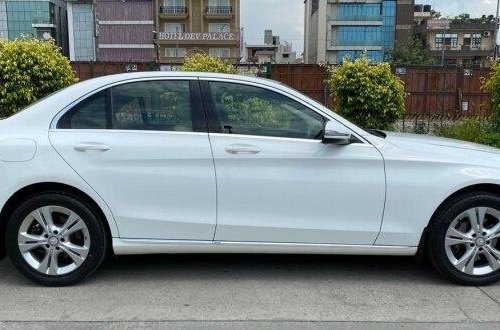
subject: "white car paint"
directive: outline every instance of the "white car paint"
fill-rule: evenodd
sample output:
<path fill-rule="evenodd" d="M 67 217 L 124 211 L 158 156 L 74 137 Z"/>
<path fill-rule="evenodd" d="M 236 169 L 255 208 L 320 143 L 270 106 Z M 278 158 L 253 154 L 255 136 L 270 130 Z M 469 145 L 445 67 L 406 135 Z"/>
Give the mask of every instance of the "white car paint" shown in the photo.
<path fill-rule="evenodd" d="M 35 183 L 54 182 L 70 185 L 89 195 L 104 212 L 110 228 L 116 254 L 215 252 L 343 253 L 412 255 L 416 252 L 422 232 L 441 203 L 453 193 L 468 186 L 486 183 L 500 185 L 500 155 L 498 150 L 461 142 L 422 136 L 389 134 L 387 139 L 373 136 L 292 89 L 271 81 L 253 78 L 212 74 L 147 72 L 109 76 L 86 81 L 67 88 L 7 119 L 0 121 L 0 154 L 10 155 L 0 161 L 0 207 L 18 190 Z M 316 141 L 235 136 L 221 134 L 189 133 L 99 131 L 73 132 L 55 129 L 55 124 L 61 113 L 89 95 L 110 85 L 141 80 L 178 78 L 229 81 L 255 85 L 274 90 L 303 103 L 336 123 L 340 131 L 350 132 L 364 143 L 345 146 L 324 145 Z M 226 147 L 256 147 L 263 151 L 257 154 L 232 155 L 225 152 Z M 76 153 L 74 148 L 83 145 L 87 147 L 110 146 L 111 153 Z M 19 143 L 19 156 L 14 155 L 9 141 L 32 140 L 36 145 L 36 151 L 32 158 L 33 144 Z M 170 197 L 170 203 L 163 204 L 162 193 Z"/>

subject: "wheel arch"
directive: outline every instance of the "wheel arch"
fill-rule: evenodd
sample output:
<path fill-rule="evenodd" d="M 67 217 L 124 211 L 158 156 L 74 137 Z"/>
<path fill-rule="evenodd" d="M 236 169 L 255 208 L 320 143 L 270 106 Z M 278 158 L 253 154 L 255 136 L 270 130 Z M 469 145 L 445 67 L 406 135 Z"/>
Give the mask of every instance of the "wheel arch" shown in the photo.
<path fill-rule="evenodd" d="M 438 213 L 448 202 L 458 196 L 472 192 L 487 192 L 495 194 L 500 196 L 500 184 L 484 183 L 480 184 L 476 184 L 465 187 L 460 189 L 456 191 L 450 195 L 443 201 L 439 205 L 434 211 L 427 225 L 424 229 L 421 237 L 417 254 L 417 259 L 423 259 L 425 256 L 425 248 L 427 244 L 427 236 L 428 232 L 427 229 L 435 220 Z"/>
<path fill-rule="evenodd" d="M 54 192 L 64 192 L 69 193 L 82 199 L 87 203 L 97 212 L 99 217 L 103 220 L 103 224 L 106 232 L 106 238 L 112 247 L 112 233 L 108 219 L 100 205 L 91 197 L 86 193 L 79 189 L 66 184 L 53 182 L 45 182 L 41 183 L 37 183 L 29 185 L 20 189 L 11 196 L 4 205 L 0 213 L 0 259 L 6 256 L 5 233 L 9 218 L 19 203 L 36 194 L 53 191 Z"/>

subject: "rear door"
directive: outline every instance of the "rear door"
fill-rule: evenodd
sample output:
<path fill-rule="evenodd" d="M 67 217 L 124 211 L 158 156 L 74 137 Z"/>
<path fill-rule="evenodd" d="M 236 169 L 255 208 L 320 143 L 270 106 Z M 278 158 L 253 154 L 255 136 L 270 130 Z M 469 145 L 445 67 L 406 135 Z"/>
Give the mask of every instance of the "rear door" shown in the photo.
<path fill-rule="evenodd" d="M 50 140 L 53 146 L 66 161 L 108 204 L 116 219 L 121 237 L 135 239 L 192 240 L 211 241 L 214 235 L 216 220 L 216 209 L 215 172 L 201 99 L 198 81 L 176 80 L 156 80 L 129 82 L 100 91 L 75 105 L 58 120 L 57 126 L 50 131 Z"/>

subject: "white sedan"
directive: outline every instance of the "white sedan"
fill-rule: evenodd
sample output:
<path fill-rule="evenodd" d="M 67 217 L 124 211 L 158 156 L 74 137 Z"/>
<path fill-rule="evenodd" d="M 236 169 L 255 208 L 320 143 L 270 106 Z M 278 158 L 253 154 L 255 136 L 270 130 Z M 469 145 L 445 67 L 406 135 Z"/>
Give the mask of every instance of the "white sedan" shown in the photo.
<path fill-rule="evenodd" d="M 103 77 L 73 85 L 34 104 L 17 114 L 0 122 L 0 252 L 7 255 L 23 275 L 43 285 L 68 285 L 80 281 L 97 269 L 109 252 L 118 255 L 173 253 L 267 253 L 426 256 L 446 278 L 465 285 L 489 284 L 500 279 L 500 150 L 453 140 L 363 130 L 333 113 L 318 103 L 285 86 L 266 80 L 216 74 L 147 72 Z"/>

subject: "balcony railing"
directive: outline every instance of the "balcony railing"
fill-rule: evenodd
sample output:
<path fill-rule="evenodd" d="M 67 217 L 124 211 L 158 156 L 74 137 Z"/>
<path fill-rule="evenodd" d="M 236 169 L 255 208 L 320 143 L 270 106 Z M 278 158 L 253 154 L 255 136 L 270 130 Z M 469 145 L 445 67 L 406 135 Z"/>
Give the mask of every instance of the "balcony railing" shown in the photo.
<path fill-rule="evenodd" d="M 47 24 L 54 24 L 54 18 L 42 17 L 34 17 L 36 18 L 32 18 L 32 24 L 42 24 L 46 25 Z"/>
<path fill-rule="evenodd" d="M 372 16 L 363 15 L 357 16 L 343 16 L 341 15 L 337 16 L 333 15 L 329 15 L 328 18 L 329 21 L 371 21 L 369 22 L 376 21 L 382 21 L 383 19 L 384 18 L 380 15 Z"/>
<path fill-rule="evenodd" d="M 160 8 L 159 13 L 173 16 L 179 16 L 186 15 L 188 11 L 186 6 L 160 6 Z"/>
<path fill-rule="evenodd" d="M 206 13 L 207 15 L 220 16 L 227 16 L 232 14 L 232 7 L 230 6 L 208 6 L 206 9 Z"/>
<path fill-rule="evenodd" d="M 482 46 L 472 47 L 468 45 L 457 46 L 445 45 L 444 46 L 440 45 L 436 45 L 430 50 L 435 51 L 443 51 L 441 50 L 450 51 L 457 51 L 455 52 L 464 51 L 468 51 L 472 52 L 477 51 L 492 51 L 494 50 L 494 46 L 489 46 L 491 47 L 480 45 Z"/>

